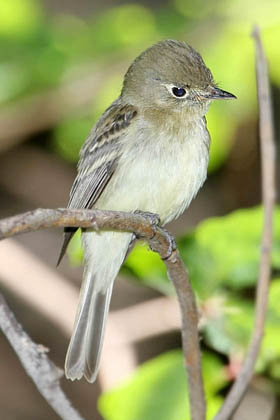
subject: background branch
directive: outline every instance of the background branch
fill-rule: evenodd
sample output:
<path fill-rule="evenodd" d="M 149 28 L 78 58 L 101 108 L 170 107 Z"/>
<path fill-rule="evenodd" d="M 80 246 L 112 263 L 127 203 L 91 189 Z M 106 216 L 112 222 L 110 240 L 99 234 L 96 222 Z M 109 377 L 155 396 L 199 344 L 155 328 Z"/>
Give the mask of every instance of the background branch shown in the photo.
<path fill-rule="evenodd" d="M 0 239 L 44 228 L 63 226 L 73 226 L 90 228 L 97 230 L 104 229 L 133 232 L 147 241 L 154 251 L 158 252 L 166 264 L 169 276 L 175 287 L 180 305 L 182 324 L 183 351 L 188 374 L 190 406 L 191 408 L 192 420 L 205 420 L 206 414 L 206 407 L 201 365 L 201 358 L 197 325 L 198 319 L 194 295 L 191 288 L 188 274 L 178 251 L 174 246 L 174 241 L 168 232 L 159 226 L 155 226 L 150 219 L 142 215 L 120 212 L 94 210 L 46 209 L 39 209 L 6 219 L 0 220 Z M 173 244 L 173 252 L 169 252 Z"/>
<path fill-rule="evenodd" d="M 226 420 L 230 418 L 240 402 L 246 390 L 253 375 L 256 362 L 261 348 L 261 344 L 264 333 L 265 322 L 268 304 L 269 285 L 271 270 L 271 258 L 273 239 L 273 213 L 275 202 L 275 152 L 271 98 L 269 82 L 267 61 L 264 52 L 259 28 L 255 27 L 253 34 L 255 40 L 257 55 L 256 67 L 257 69 L 257 81 L 259 104 L 259 118 L 260 132 L 261 154 L 262 178 L 262 191 L 264 211 L 264 227 L 262 239 L 259 276 L 256 294 L 256 313 L 254 330 L 249 350 L 240 374 L 232 387 L 219 413 L 216 415 L 215 420 Z"/>
<path fill-rule="evenodd" d="M 63 374 L 62 370 L 56 367 L 46 354 L 47 349 L 42 346 L 35 344 L 24 331 L 9 308 L 2 295 L 0 293 L 0 326 L 17 355 L 27 373 L 31 378 L 39 391 L 56 413 L 64 420 L 83 420 L 79 413 L 73 408 L 60 386 L 59 380 Z"/>

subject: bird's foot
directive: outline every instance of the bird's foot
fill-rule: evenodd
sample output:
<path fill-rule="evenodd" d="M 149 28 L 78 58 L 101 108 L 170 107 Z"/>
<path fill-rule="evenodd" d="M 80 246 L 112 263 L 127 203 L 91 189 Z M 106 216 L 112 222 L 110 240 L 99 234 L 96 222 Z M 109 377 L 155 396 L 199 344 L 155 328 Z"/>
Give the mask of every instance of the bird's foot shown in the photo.
<path fill-rule="evenodd" d="M 134 213 L 139 215 L 143 217 L 148 221 L 149 221 L 152 227 L 153 231 L 153 235 L 151 238 L 151 239 L 155 236 L 157 228 L 160 224 L 161 222 L 160 217 L 159 215 L 155 213 L 142 211 L 140 210 L 136 210 Z"/>
<path fill-rule="evenodd" d="M 168 249 L 165 257 L 162 257 L 162 260 L 166 260 L 169 259 L 172 254 L 177 248 L 177 246 L 174 238 L 169 231 L 164 228 L 160 225 L 161 221 L 159 215 L 155 213 L 150 212 L 146 212 L 139 210 L 137 210 L 133 213 L 140 215 L 146 219 L 151 225 L 153 229 L 153 236 L 150 238 L 151 242 L 155 235 L 159 226 L 160 226 L 161 231 L 162 229 L 166 235 L 168 243 Z M 152 251 L 154 251 L 159 252 L 155 250 L 150 241 L 150 247 Z M 136 236 L 137 240 L 141 238 Z"/>

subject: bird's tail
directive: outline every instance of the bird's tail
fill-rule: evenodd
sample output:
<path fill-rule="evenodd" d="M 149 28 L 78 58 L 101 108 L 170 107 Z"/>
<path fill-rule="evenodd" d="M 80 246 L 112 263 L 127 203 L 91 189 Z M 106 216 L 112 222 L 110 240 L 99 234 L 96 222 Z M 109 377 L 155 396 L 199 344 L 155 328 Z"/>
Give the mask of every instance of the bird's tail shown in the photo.
<path fill-rule="evenodd" d="M 66 377 L 73 380 L 80 379 L 84 376 L 90 382 L 94 382 L 96 378 L 98 371 L 102 346 L 104 337 L 105 326 L 108 313 L 114 280 L 117 275 L 125 257 L 133 234 L 116 232 L 106 232 L 96 233 L 87 231 L 83 235 L 83 239 L 85 250 L 85 266 L 83 280 L 80 295 L 80 299 L 73 332 L 67 352 L 65 364 L 65 369 Z"/>

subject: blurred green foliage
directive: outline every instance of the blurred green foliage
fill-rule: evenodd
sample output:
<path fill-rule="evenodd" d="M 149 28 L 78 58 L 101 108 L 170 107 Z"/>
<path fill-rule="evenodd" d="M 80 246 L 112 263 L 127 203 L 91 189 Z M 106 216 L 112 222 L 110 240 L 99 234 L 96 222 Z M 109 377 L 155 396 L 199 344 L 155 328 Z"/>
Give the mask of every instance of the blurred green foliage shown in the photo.
<path fill-rule="evenodd" d="M 201 299 L 205 299 L 213 295 L 217 290 L 230 289 L 234 291 L 253 286 L 256 282 L 259 266 L 260 244 L 263 221 L 263 211 L 261 207 L 239 210 L 226 216 L 208 219 L 200 224 L 195 231 L 177 240 L 178 246 L 183 259 L 189 270 L 192 283 Z M 143 245 L 138 245 L 128 259 L 125 265 L 142 281 L 151 286 L 155 287 L 159 290 L 173 293 L 173 288 L 165 286 L 168 281 L 164 267 L 159 257 L 146 250 Z M 275 212 L 275 241 L 273 253 L 273 264 L 275 268 L 280 268 L 280 212 L 278 208 Z"/>
<path fill-rule="evenodd" d="M 167 420 L 181 420 L 186 418 L 186 410 L 189 410 L 189 404 L 187 396 L 187 388 L 185 370 L 181 351 L 175 350 L 159 356 L 145 363 L 139 368 L 134 376 L 117 389 L 110 391 L 102 395 L 99 401 L 99 410 L 106 420 L 152 420 L 156 419 Z M 212 418 L 221 404 L 221 397 L 217 395 L 217 391 L 226 384 L 226 372 L 220 360 L 216 357 L 206 351 L 203 355 L 203 370 L 206 381 L 205 387 L 208 403 L 208 419 Z"/>
<path fill-rule="evenodd" d="M 0 3 L 0 107 L 16 101 L 25 96 L 59 86 L 68 77 L 72 70 L 86 63 L 103 61 L 106 66 L 119 59 L 128 63 L 146 47 L 162 38 L 176 38 L 188 41 L 200 51 L 221 86 L 237 95 L 239 102 L 213 104 L 209 113 L 208 122 L 212 137 L 211 161 L 209 170 L 214 171 L 220 167 L 230 153 L 235 132 L 241 121 L 255 114 L 256 97 L 254 67 L 253 43 L 249 35 L 252 29 L 252 23 L 259 22 L 263 28 L 263 36 L 270 62 L 271 74 L 274 83 L 280 86 L 280 56 L 278 52 L 278 41 L 280 34 L 280 2 L 276 0 L 255 3 L 251 0 L 240 0 L 232 1 L 216 0 L 211 2 L 184 0 L 171 0 L 167 5 L 156 10 L 140 4 L 127 2 L 85 19 L 75 16 L 61 14 L 51 17 L 46 15 L 43 4 L 40 0 L 11 0 Z M 56 127 L 54 143 L 54 149 L 66 159 L 75 162 L 78 157 L 78 151 L 89 131 L 89 127 L 96 121 L 104 110 L 120 92 L 122 75 L 113 74 L 104 81 L 104 87 L 98 90 L 94 99 L 94 106 L 86 112 L 87 115 L 71 116 Z"/>
<path fill-rule="evenodd" d="M 202 310 L 206 315 L 206 319 L 203 323 L 204 338 L 208 345 L 217 351 L 226 355 L 230 358 L 232 354 L 243 354 L 247 348 L 254 321 L 254 295 L 252 291 L 257 281 L 259 269 L 261 236 L 263 224 L 263 210 L 261 206 L 256 208 L 239 210 L 223 217 L 211 218 L 199 224 L 195 231 L 177 240 L 178 246 L 182 257 L 189 270 L 191 280 L 198 297 Z M 138 245 L 127 260 L 126 265 L 132 273 L 144 283 L 164 293 L 174 293 L 174 289 L 168 281 L 165 268 L 159 257 L 146 249 L 143 245 Z M 269 368 L 270 364 L 280 360 L 280 336 L 276 332 L 280 324 L 278 299 L 280 295 L 280 286 L 275 280 L 271 288 L 271 295 L 270 308 L 265 339 L 259 363 L 263 371 Z M 273 258 L 272 262 L 274 271 L 278 272 L 280 268 L 280 207 L 275 210 Z"/>
<path fill-rule="evenodd" d="M 22 39 L 27 39 L 28 37 L 32 37 L 35 32 L 39 29 L 42 22 L 42 10 L 39 2 L 35 0 L 10 0 L 7 2 L 1 2 L 0 7 L 0 19 L 1 23 L 0 28 L 0 36 L 4 38 L 5 37 L 19 41 Z"/>
<path fill-rule="evenodd" d="M 200 224 L 195 231 L 177 240 L 178 246 L 182 257 L 189 270 L 191 280 L 200 302 L 206 313 L 214 313 L 214 317 L 210 316 L 204 327 L 205 339 L 214 349 L 229 356 L 235 352 L 245 352 L 252 329 L 254 310 L 254 294 L 250 293 L 248 299 L 247 294 L 255 286 L 258 276 L 259 269 L 261 236 L 263 224 L 263 210 L 261 206 L 256 208 L 239 210 L 226 216 L 208 219 Z M 138 245 L 126 262 L 126 266 L 144 283 L 166 293 L 174 293 L 173 288 L 168 281 L 165 268 L 160 259 L 142 245 Z M 263 348 L 262 364 L 267 360 L 267 352 L 271 354 L 272 347 L 276 356 L 280 358 L 280 339 L 274 338 L 275 325 L 280 322 L 276 296 L 280 294 L 280 287 L 276 282 L 271 289 L 271 302 L 265 344 Z M 275 213 L 275 234 L 272 263 L 275 271 L 280 270 L 280 208 L 276 208 Z"/>

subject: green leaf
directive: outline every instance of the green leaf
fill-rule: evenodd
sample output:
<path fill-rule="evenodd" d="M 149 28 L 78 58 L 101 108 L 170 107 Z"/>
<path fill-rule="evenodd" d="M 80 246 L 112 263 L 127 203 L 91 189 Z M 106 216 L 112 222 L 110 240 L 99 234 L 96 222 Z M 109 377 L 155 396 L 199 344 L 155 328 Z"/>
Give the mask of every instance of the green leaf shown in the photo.
<path fill-rule="evenodd" d="M 81 235 L 81 229 L 78 229 L 71 240 L 67 250 L 67 253 L 69 257 L 71 264 L 75 266 L 79 266 L 82 264 L 84 256 L 84 252 L 82 244 Z"/>
<path fill-rule="evenodd" d="M 118 387 L 102 395 L 99 400 L 99 409 L 105 420 L 181 420 L 189 418 L 188 390 L 184 365 L 181 351 L 175 350 L 159 356 L 145 363 L 141 366 L 137 370 L 133 377 Z M 206 388 L 208 403 L 208 416 L 209 420 L 215 413 L 221 404 L 221 398 L 216 396 L 216 392 L 226 384 L 226 375 L 222 364 L 217 358 L 207 352 L 203 359 L 204 376 L 206 381 Z"/>
<path fill-rule="evenodd" d="M 219 352 L 230 356 L 232 354 L 244 354 L 248 346 L 251 336 L 254 324 L 254 302 L 233 298 L 229 294 L 228 297 L 216 295 L 210 298 L 203 303 L 204 311 L 209 314 L 203 328 L 205 341 L 214 349 Z"/>
<path fill-rule="evenodd" d="M 258 276 L 260 253 L 261 235 L 263 227 L 263 210 L 261 206 L 255 208 L 238 210 L 226 216 L 209 219 L 201 223 L 196 230 L 192 242 L 188 237 L 182 239 L 180 248 L 185 262 L 189 269 L 192 281 L 204 298 L 210 295 L 218 288 L 225 287 L 229 287 L 237 289 L 254 285 Z M 280 267 L 280 208 L 275 209 L 275 236 L 273 252 L 273 263 L 274 267 Z"/>
<path fill-rule="evenodd" d="M 208 314 L 208 318 L 204 322 L 203 330 L 205 341 L 214 349 L 229 356 L 236 354 L 245 356 L 252 336 L 255 322 L 255 302 L 238 298 L 234 298 L 229 295 L 221 297 L 216 295 L 203 302 L 203 306 L 204 312 Z M 279 306 L 280 296 L 280 279 L 273 280 L 270 291 L 269 305 L 264 337 L 260 355 L 258 359 L 257 372 L 266 372 L 273 378 L 280 379 L 280 338 L 279 334 L 280 316 L 280 310 Z"/>
<path fill-rule="evenodd" d="M 136 276 L 142 283 L 162 292 L 163 293 L 169 295 L 173 295 L 175 292 L 173 286 L 169 280 L 166 273 L 166 268 L 159 255 L 156 253 L 148 249 L 147 245 L 144 243 L 138 243 L 133 250 L 125 263 L 125 268 L 128 268 L 130 272 Z"/>
<path fill-rule="evenodd" d="M 208 249 L 201 247 L 196 237 L 196 230 L 194 232 L 178 239 L 177 242 L 180 253 L 185 264 L 189 271 L 191 283 L 195 290 L 201 298 L 206 298 L 212 295 L 216 289 L 218 282 L 216 274 L 216 268 L 217 262 Z"/>

